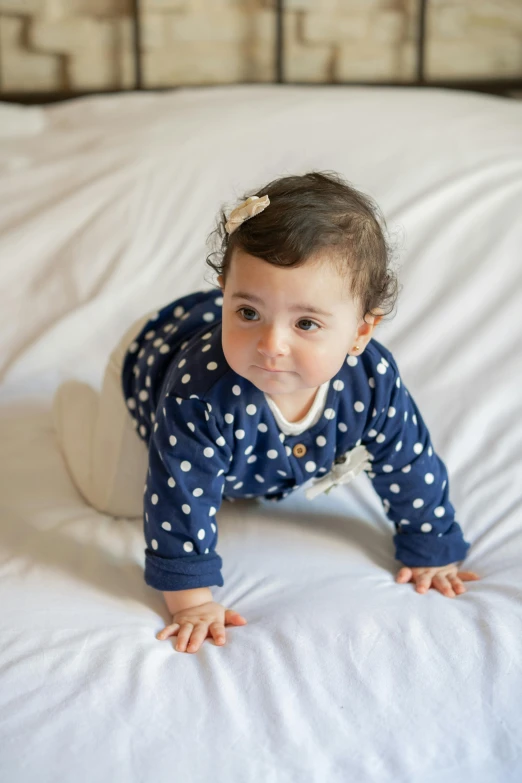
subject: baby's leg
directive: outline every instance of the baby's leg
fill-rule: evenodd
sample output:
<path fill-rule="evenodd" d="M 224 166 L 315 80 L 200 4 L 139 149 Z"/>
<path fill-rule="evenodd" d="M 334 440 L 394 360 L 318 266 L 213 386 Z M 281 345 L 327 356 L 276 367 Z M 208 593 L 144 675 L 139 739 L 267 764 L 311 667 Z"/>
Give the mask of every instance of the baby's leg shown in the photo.
<path fill-rule="evenodd" d="M 121 371 L 124 355 L 129 345 L 147 321 L 148 315 L 131 326 L 111 355 L 105 373 L 101 395 L 85 383 L 70 380 L 59 387 L 53 403 L 53 418 L 60 445 L 70 473 L 77 488 L 87 501 L 98 510 L 115 516 L 134 517 L 141 516 L 143 512 L 143 494 L 148 462 L 148 448 L 135 431 L 123 397 L 121 382 Z"/>

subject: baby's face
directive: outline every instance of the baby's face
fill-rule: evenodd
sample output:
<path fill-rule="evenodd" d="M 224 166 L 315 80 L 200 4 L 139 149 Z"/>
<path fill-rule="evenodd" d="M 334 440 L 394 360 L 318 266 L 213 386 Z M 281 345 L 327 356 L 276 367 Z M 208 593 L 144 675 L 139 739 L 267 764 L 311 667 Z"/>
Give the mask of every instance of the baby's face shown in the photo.
<path fill-rule="evenodd" d="M 254 256 L 238 251 L 232 258 L 225 283 L 219 278 L 223 293 L 222 343 L 226 360 L 234 371 L 249 380 L 262 391 L 271 395 L 280 395 L 317 387 L 335 375 L 355 343 L 359 322 L 356 305 L 349 293 L 347 280 L 342 278 L 334 265 L 325 257 L 312 260 L 299 267 L 285 268 L 274 266 Z"/>

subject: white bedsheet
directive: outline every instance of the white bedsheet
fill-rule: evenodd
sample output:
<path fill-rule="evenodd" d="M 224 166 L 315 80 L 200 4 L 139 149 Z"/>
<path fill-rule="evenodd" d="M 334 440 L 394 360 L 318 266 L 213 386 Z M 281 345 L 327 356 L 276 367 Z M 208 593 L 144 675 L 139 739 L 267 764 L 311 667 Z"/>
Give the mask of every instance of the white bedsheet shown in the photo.
<path fill-rule="evenodd" d="M 511 783 L 522 780 L 522 102 L 450 91 L 259 85 L 186 90 L 170 93 L 90 98 L 55 106 L 19 109 L 0 104 L 0 295 L 0 504 L 0 780 L 5 783 L 172 781 L 234 783 L 383 783 L 438 782 Z M 143 583 L 144 545 L 140 520 L 111 519 L 87 507 L 72 486 L 54 439 L 49 412 L 53 392 L 63 379 L 75 376 L 99 387 L 108 351 L 135 317 L 205 284 L 206 239 L 220 206 L 278 176 L 312 170 L 335 170 L 378 201 L 398 242 L 402 289 L 397 316 L 380 326 L 375 336 L 392 350 L 450 474 L 451 500 L 472 550 L 463 566 L 483 576 L 455 600 L 396 584 L 392 529 L 366 476 L 312 504 L 299 494 L 282 504 L 228 503 L 217 516 L 225 586 L 213 590 L 216 600 L 245 614 L 248 626 L 227 629 L 227 644 L 220 649 L 207 640 L 195 656 L 154 638 L 167 618 L 161 594 Z"/>

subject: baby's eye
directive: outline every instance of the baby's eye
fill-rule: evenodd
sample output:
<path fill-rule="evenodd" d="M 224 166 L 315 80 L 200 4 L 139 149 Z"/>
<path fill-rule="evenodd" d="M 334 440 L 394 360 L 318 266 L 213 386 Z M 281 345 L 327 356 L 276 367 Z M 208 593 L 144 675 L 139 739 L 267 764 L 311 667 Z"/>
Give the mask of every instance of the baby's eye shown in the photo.
<path fill-rule="evenodd" d="M 256 320 L 258 316 L 257 312 L 253 308 L 244 307 L 243 308 L 239 308 L 238 312 L 244 320 L 251 321 Z"/>
<path fill-rule="evenodd" d="M 308 319 L 300 319 L 297 324 L 301 330 L 308 331 L 312 331 L 321 328 L 318 324 Z"/>

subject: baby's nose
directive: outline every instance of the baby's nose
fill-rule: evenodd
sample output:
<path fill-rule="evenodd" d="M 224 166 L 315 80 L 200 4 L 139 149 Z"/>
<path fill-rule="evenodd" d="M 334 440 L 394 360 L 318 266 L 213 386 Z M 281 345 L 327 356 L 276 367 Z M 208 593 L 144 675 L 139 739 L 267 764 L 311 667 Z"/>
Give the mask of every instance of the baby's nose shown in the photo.
<path fill-rule="evenodd" d="M 272 327 L 268 327 L 263 330 L 258 342 L 258 350 L 264 355 L 268 357 L 273 357 L 286 354 L 289 351 L 282 330 Z"/>

